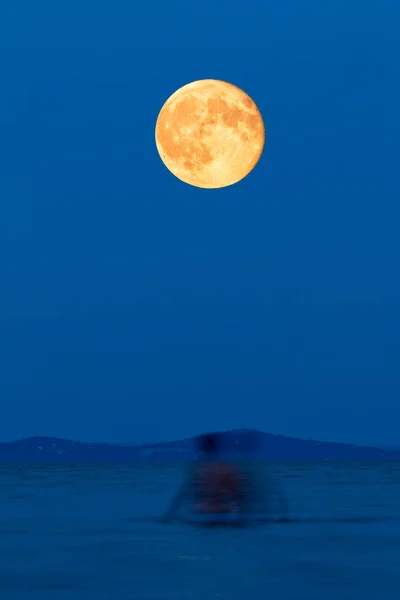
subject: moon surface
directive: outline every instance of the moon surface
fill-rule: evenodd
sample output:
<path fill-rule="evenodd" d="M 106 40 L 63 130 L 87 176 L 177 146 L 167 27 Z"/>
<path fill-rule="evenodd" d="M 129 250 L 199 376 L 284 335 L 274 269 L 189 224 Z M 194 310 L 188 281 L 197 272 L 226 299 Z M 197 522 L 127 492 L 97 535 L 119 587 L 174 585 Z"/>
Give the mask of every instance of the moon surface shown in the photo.
<path fill-rule="evenodd" d="M 170 172 L 182 181 L 195 187 L 215 189 L 233 185 L 247 176 L 257 164 L 262 153 L 265 141 L 265 129 L 261 113 L 252 99 L 241 89 L 227 82 L 210 79 L 206 79 L 190 83 L 182 87 L 169 97 L 159 113 L 155 130 L 156 146 L 161 159 Z"/>

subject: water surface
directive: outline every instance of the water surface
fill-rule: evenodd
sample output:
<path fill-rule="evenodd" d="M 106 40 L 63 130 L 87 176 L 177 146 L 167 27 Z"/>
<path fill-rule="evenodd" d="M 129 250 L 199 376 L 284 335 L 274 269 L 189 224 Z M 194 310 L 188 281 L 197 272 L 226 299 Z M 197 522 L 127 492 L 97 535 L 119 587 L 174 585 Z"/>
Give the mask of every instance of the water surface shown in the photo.
<path fill-rule="evenodd" d="M 254 527 L 244 530 L 225 529 L 215 530 L 196 529 L 180 523 L 161 525 L 154 520 L 164 509 L 180 480 L 182 468 L 178 465 L 153 464 L 93 466 L 16 466 L 0 465 L 0 597 L 9 600 L 154 600 L 227 599 L 231 600 L 304 599 L 398 600 L 400 587 L 400 463 L 322 463 L 276 465 L 274 469 L 288 496 L 293 522 Z M 271 466 L 263 466 L 266 473 L 270 472 Z"/>

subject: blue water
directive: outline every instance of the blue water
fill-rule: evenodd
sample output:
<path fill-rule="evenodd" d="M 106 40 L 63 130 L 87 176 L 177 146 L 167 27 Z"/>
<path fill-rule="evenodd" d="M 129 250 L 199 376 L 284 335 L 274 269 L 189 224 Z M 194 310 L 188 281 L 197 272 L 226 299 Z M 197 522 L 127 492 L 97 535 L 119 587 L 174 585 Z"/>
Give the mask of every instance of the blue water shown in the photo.
<path fill-rule="evenodd" d="M 293 523 L 275 524 L 243 530 L 218 529 L 204 530 L 177 523 L 162 526 L 154 520 L 164 509 L 181 477 L 181 467 L 176 465 L 90 466 L 0 467 L 0 598 L 6 600 L 106 600 L 227 599 L 231 600 L 304 599 L 398 600 L 400 587 L 400 463 L 323 463 L 275 466 L 276 475 L 281 481 L 289 499 Z"/>

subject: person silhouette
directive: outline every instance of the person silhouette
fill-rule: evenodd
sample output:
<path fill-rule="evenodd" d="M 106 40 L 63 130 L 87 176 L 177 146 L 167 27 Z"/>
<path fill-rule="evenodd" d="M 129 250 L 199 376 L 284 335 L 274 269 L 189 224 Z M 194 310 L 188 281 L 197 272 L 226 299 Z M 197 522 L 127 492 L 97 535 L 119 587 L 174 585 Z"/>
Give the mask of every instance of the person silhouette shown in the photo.
<path fill-rule="evenodd" d="M 175 517 L 184 504 L 188 505 L 195 515 L 195 520 L 204 524 L 215 524 L 235 521 L 232 515 L 241 515 L 241 508 L 243 504 L 242 479 L 240 471 L 229 462 L 220 458 L 221 435 L 217 433 L 206 433 L 197 438 L 197 449 L 198 457 L 194 464 L 190 465 L 183 482 L 165 514 L 162 518 L 162 522 L 167 522 Z M 236 521 L 241 521 L 237 517 Z"/>

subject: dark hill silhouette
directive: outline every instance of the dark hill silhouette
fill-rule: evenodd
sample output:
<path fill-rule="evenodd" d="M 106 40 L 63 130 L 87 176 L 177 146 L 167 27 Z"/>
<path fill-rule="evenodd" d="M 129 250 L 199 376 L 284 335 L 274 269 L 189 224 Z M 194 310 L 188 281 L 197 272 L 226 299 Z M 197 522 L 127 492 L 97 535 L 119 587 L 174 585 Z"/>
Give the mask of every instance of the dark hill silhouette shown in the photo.
<path fill-rule="evenodd" d="M 50 437 L 33 437 L 9 443 L 0 443 L 0 462 L 37 463 L 43 462 L 52 463 L 73 463 L 94 462 L 103 463 L 159 461 L 186 461 L 195 458 L 194 438 L 162 443 L 133 446 L 99 443 L 86 443 Z M 392 450 L 354 445 L 323 442 L 293 438 L 250 430 L 243 429 L 224 432 L 224 453 L 231 458 L 240 458 L 246 448 L 258 446 L 257 458 L 261 460 L 289 461 L 354 460 L 400 460 L 400 450 Z"/>
<path fill-rule="evenodd" d="M 259 447 L 256 458 L 277 461 L 309 461 L 332 460 L 400 460 L 400 451 L 393 451 L 385 449 L 348 444 L 324 442 L 294 438 L 252 430 L 241 429 L 224 432 L 224 452 L 233 458 L 241 456 L 246 447 Z M 147 454 L 150 460 L 179 460 L 192 458 L 194 438 L 186 440 L 164 443 L 136 446 L 137 450 Z"/>
<path fill-rule="evenodd" d="M 97 443 L 85 443 L 64 439 L 40 436 L 36 436 L 9 443 L 0 443 L 0 462 L 6 462 L 33 463 L 37 462 L 58 463 L 109 462 L 123 462 L 137 460 L 137 451 L 131 447 L 124 447 L 117 445 Z"/>

